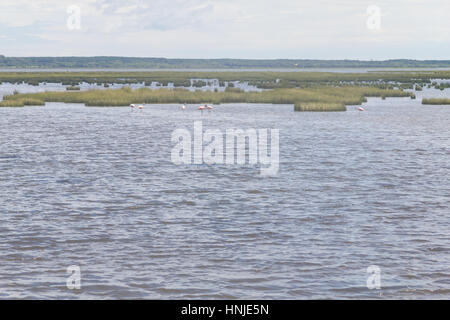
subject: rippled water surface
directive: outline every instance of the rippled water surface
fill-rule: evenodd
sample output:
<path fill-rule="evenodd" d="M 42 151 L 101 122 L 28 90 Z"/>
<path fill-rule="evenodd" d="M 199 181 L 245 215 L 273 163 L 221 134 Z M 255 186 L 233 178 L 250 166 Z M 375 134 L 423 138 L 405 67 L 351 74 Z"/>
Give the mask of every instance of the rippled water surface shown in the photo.
<path fill-rule="evenodd" d="M 450 106 L 421 106 L 420 101 L 401 98 L 382 100 L 374 98 L 364 105 L 366 112 L 358 112 L 351 106 L 346 113 L 294 113 L 292 106 L 251 105 L 239 104 L 215 106 L 214 111 L 201 113 L 192 105 L 185 112 L 175 105 L 147 105 L 142 112 L 132 112 L 127 108 L 96 108 L 73 104 L 48 103 L 45 107 L 0 108 L 0 298 L 119 298 L 123 299 L 222 298 L 268 298 L 291 299 L 329 298 L 450 298 L 450 186 L 449 182 Z M 193 131 L 194 120 L 203 120 L 203 128 L 276 128 L 280 130 L 280 171 L 275 177 L 261 177 L 256 166 L 194 165 L 175 166 L 170 159 L 172 131 L 181 127 Z M 81 290 L 70 290 L 66 288 L 67 266 L 78 265 L 81 269 Z M 366 285 L 369 265 L 377 265 L 381 270 L 381 290 L 369 290 Z"/>

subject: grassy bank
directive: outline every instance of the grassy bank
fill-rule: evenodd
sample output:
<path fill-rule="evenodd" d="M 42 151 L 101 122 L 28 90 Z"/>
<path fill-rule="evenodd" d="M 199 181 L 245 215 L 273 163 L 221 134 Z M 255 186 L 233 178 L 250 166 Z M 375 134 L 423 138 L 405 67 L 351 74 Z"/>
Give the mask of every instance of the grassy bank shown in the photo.
<path fill-rule="evenodd" d="M 450 99 L 446 98 L 425 98 L 422 100 L 422 104 L 427 105 L 450 105 Z"/>
<path fill-rule="evenodd" d="M 352 87 L 348 86 L 340 87 L 321 86 L 312 88 L 300 89 L 278 89 L 259 92 L 228 91 L 224 92 L 197 91 L 193 92 L 183 89 L 165 89 L 153 90 L 146 88 L 133 90 L 129 88 L 101 90 L 93 90 L 78 92 L 45 92 L 9 95 L 4 97 L 6 103 L 20 102 L 29 99 L 43 103 L 48 102 L 83 103 L 87 106 L 127 106 L 133 103 L 138 104 L 191 103 L 211 103 L 215 104 L 228 103 L 256 103 L 289 104 L 310 102 L 325 103 L 337 103 L 347 105 L 358 105 L 366 101 L 366 97 L 408 97 L 412 94 L 401 90 L 383 89 L 372 87 Z"/>

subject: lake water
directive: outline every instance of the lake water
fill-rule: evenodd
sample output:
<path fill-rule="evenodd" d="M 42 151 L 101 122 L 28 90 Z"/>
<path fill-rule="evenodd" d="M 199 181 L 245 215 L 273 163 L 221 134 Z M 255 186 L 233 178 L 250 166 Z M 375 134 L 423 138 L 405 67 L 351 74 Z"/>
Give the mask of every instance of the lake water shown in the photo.
<path fill-rule="evenodd" d="M 450 299 L 450 185 L 449 180 L 450 106 L 421 106 L 419 92 L 417 101 L 407 98 L 369 99 L 360 113 L 351 105 L 346 113 L 295 113 L 291 105 L 258 105 L 236 104 L 216 106 L 212 112 L 201 113 L 193 105 L 183 112 L 178 105 L 147 105 L 142 112 L 132 112 L 127 108 L 98 108 L 48 102 L 46 107 L 0 108 L 0 298 L 126 299 L 231 298 L 254 299 L 369 298 Z M 202 121 L 204 129 L 251 128 L 274 128 L 280 130 L 280 169 L 276 176 L 262 178 L 256 165 L 176 165 L 171 162 L 171 133 L 180 127 L 193 131 L 194 121 Z M 69 290 L 66 285 L 68 267 L 73 265 L 81 268 L 81 290 Z M 367 268 L 372 265 L 380 267 L 381 289 L 367 288 Z"/>

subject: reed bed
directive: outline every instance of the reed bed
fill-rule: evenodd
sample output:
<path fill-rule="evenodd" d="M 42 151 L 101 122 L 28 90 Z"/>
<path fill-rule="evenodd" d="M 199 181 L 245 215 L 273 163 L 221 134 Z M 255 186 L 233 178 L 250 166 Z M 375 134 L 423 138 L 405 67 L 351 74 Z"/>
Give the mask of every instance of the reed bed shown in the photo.
<path fill-rule="evenodd" d="M 294 107 L 294 111 L 311 112 L 335 112 L 346 111 L 346 107 L 345 104 L 341 103 L 295 103 Z"/>
<path fill-rule="evenodd" d="M 78 91 L 82 89 L 78 86 L 69 86 L 65 88 L 67 89 L 65 90 L 70 91 Z"/>
<path fill-rule="evenodd" d="M 24 103 L 20 100 L 4 100 L 0 102 L 0 107 L 23 107 L 24 105 Z"/>
<path fill-rule="evenodd" d="M 427 105 L 450 105 L 450 99 L 446 98 L 425 98 L 423 99 L 422 100 L 422 104 Z"/>
<path fill-rule="evenodd" d="M 45 105 L 45 101 L 39 99 L 31 98 L 22 98 L 18 99 L 6 100 L 0 101 L 0 107 L 14 107 L 33 106 L 41 106 Z"/>
<path fill-rule="evenodd" d="M 121 89 L 91 90 L 79 92 L 45 92 L 9 95 L 3 98 L 7 101 L 24 101 L 24 99 L 35 99 L 36 101 L 47 102 L 83 103 L 87 106 L 127 106 L 131 104 L 155 104 L 176 103 L 201 104 L 207 102 L 215 104 L 228 103 L 251 103 L 292 104 L 304 102 L 331 103 L 338 103 L 346 105 L 358 105 L 366 101 L 365 97 L 374 96 L 397 97 L 409 97 L 411 93 L 396 90 L 382 89 L 371 87 L 337 87 L 324 86 L 304 89 L 278 89 L 259 92 L 230 91 L 223 92 L 197 91 L 193 92 L 185 89 L 163 89 L 153 90 L 146 88 L 133 90 L 127 87 Z"/>

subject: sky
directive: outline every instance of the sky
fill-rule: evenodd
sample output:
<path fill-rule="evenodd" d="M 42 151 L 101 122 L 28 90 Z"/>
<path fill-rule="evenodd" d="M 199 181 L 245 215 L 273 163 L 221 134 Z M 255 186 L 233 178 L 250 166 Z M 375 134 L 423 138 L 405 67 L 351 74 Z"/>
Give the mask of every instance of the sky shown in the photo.
<path fill-rule="evenodd" d="M 0 54 L 7 56 L 120 56 L 182 58 L 317 59 L 353 59 L 376 60 L 401 58 L 418 59 L 450 59 L 450 0 L 379 0 L 373 1 L 353 0 L 139 0 L 0 0 Z"/>

